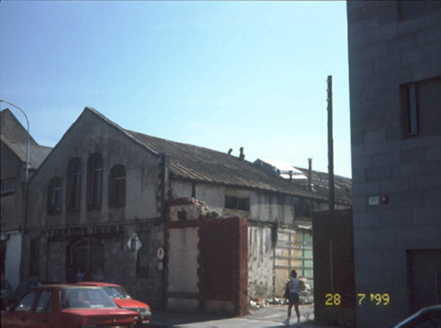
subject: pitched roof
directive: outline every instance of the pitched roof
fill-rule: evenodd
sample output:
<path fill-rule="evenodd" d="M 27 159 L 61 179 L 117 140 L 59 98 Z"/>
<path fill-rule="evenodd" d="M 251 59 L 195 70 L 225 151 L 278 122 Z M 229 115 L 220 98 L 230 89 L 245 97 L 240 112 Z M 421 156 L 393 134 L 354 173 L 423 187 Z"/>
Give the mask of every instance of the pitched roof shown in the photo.
<path fill-rule="evenodd" d="M 30 144 L 29 147 L 29 168 L 32 169 L 38 169 L 38 168 L 53 148 L 38 145 Z M 22 162 L 26 162 L 26 143 L 15 143 L 10 141 L 3 135 L 1 135 L 1 141 L 7 146 L 11 149 Z"/>
<path fill-rule="evenodd" d="M 1 130 L 1 140 L 22 162 L 26 162 L 26 153 L 28 132 L 21 124 L 10 110 L 7 108 L 0 112 Z M 43 146 L 40 146 L 29 134 L 29 168 L 33 169 L 37 169 L 50 152 L 52 148 Z"/>
<path fill-rule="evenodd" d="M 125 130 L 139 142 L 156 153 L 165 153 L 168 158 L 170 173 L 175 178 L 227 185 L 281 193 L 323 199 L 327 199 L 328 195 L 320 189 L 316 189 L 310 190 L 307 185 L 303 183 L 299 183 L 295 180 L 289 181 L 273 176 L 264 170 L 258 167 L 252 163 L 224 153 L 209 149 L 183 143 L 175 142 L 131 131 Z M 336 197 L 336 201 L 350 204 L 350 199 Z"/>
<path fill-rule="evenodd" d="M 246 188 L 320 199 L 327 199 L 327 194 L 314 190 L 310 190 L 305 184 L 297 183 L 297 180 L 288 181 L 284 179 L 278 178 L 273 176 L 261 168 L 250 162 L 228 154 L 206 148 L 168 140 L 124 129 L 119 126 L 105 117 L 93 108 L 87 107 L 84 109 L 91 111 L 134 141 L 144 147 L 152 153 L 158 156 L 164 153 L 167 158 L 170 174 L 173 178 L 186 180 L 220 184 L 230 186 Z M 336 201 L 347 203 L 347 199 L 341 200 L 336 197 Z"/>
<path fill-rule="evenodd" d="M 27 131 L 13 113 L 7 108 L 0 112 L 0 131 L 1 135 L 5 136 L 10 142 L 17 143 L 26 143 L 28 134 Z M 31 135 L 29 135 L 29 141 L 30 145 L 38 145 L 38 143 L 33 139 Z"/>
<path fill-rule="evenodd" d="M 346 203 L 352 203 L 352 180 L 349 178 L 337 175 L 334 175 L 334 192 L 336 200 L 342 201 Z M 328 199 L 329 191 L 329 175 L 328 173 L 312 170 L 312 187 L 314 191 L 321 194 Z M 302 171 L 305 176 L 308 176 L 308 169 L 296 167 L 296 169 Z M 303 180 L 298 182 L 305 186 L 309 186 L 308 180 Z"/>

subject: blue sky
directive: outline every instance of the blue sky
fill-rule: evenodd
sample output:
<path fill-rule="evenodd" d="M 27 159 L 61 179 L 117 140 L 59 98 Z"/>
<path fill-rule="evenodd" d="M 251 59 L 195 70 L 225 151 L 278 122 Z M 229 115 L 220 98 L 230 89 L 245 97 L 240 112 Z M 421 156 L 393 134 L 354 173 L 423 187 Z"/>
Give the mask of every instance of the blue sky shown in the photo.
<path fill-rule="evenodd" d="M 333 75 L 335 174 L 351 177 L 346 1 L 196 1 L 192 2 L 180 1 L 7 1 L 0 2 L 0 97 L 22 108 L 28 114 L 33 138 L 44 146 L 54 146 L 86 106 L 91 106 L 123 128 L 170 140 L 192 144 L 224 152 L 233 147 L 233 155 L 239 155 L 239 147 L 244 147 L 247 161 L 263 158 L 276 160 L 307 168 L 307 159 L 312 157 L 314 170 L 327 171 L 327 75 Z M 23 114 L 11 108 L 15 115 L 24 123 Z M 10 106 L 1 103 L 1 110 Z"/>

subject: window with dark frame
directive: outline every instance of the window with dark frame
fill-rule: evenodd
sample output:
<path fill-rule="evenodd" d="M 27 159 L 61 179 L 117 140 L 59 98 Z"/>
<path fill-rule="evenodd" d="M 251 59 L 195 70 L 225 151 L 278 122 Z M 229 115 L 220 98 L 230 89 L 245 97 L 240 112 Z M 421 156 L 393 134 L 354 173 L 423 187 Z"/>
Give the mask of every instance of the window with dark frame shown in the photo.
<path fill-rule="evenodd" d="M 401 85 L 402 119 L 402 127 L 404 137 L 432 135 L 437 134 L 441 134 L 441 77 L 437 77 L 430 79 Z"/>
<path fill-rule="evenodd" d="M 67 185 L 66 190 L 67 196 L 67 202 L 66 206 L 68 211 L 77 211 L 80 209 L 81 189 L 81 181 L 82 173 L 81 162 L 80 158 L 72 158 L 69 162 L 68 166 L 67 175 Z"/>
<path fill-rule="evenodd" d="M 149 259 L 150 261 L 149 253 L 150 249 L 149 248 L 149 233 L 150 232 L 146 231 L 144 232 L 140 232 L 138 233 L 138 237 L 142 245 L 140 249 L 139 249 L 137 253 L 136 270 L 136 277 L 139 278 L 149 278 Z"/>
<path fill-rule="evenodd" d="M 125 206 L 126 190 L 126 173 L 124 165 L 116 165 L 110 170 L 109 179 L 109 206 L 116 207 L 121 207 Z"/>
<path fill-rule="evenodd" d="M 312 211 L 311 206 L 304 204 L 299 204 L 294 206 L 295 216 L 296 217 L 312 217 Z"/>
<path fill-rule="evenodd" d="M 61 178 L 57 177 L 55 177 L 50 180 L 48 187 L 47 196 L 47 213 L 50 214 L 57 214 L 61 212 L 62 196 L 62 185 Z"/>
<path fill-rule="evenodd" d="M 9 179 L 5 179 L 1 180 L 1 195 L 2 195 L 15 192 L 15 178 L 11 178 Z"/>
<path fill-rule="evenodd" d="M 30 256 L 30 261 L 29 268 L 31 277 L 32 276 L 39 276 L 39 238 L 33 238 L 35 239 L 31 239 Z"/>
<path fill-rule="evenodd" d="M 103 173 L 103 160 L 102 155 L 98 153 L 95 153 L 90 156 L 88 161 L 87 176 L 87 209 L 98 209 L 101 207 L 102 195 Z"/>
<path fill-rule="evenodd" d="M 249 211 L 250 209 L 250 202 L 249 198 L 242 198 L 226 195 L 225 196 L 225 208 L 230 209 L 236 210 Z"/>

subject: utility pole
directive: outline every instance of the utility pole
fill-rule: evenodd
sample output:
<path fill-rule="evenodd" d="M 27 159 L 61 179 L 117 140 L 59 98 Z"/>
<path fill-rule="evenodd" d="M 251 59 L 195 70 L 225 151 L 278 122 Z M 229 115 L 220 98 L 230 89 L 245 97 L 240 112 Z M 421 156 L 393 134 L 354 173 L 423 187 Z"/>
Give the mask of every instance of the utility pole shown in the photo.
<path fill-rule="evenodd" d="M 333 138 L 333 107 L 332 102 L 333 104 L 332 97 L 332 77 L 331 75 L 327 77 L 327 82 L 328 90 L 327 88 L 328 114 L 328 176 L 329 198 L 329 210 L 334 210 L 335 208 L 334 180 L 334 161 Z"/>

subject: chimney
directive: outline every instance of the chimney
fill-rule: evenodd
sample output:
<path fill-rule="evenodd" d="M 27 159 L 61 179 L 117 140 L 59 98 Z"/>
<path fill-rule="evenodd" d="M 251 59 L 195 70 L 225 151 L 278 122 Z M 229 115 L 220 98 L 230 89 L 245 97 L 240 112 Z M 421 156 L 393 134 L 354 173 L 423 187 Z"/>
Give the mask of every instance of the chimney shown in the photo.
<path fill-rule="evenodd" d="M 239 158 L 240 160 L 244 160 L 245 156 L 243 152 L 244 148 L 242 147 L 240 147 L 240 153 Z"/>
<path fill-rule="evenodd" d="M 228 152 L 228 155 L 232 155 L 231 154 L 233 150 L 231 147 Z"/>
<path fill-rule="evenodd" d="M 312 163 L 312 158 L 308 158 L 308 184 L 310 189 L 312 189 L 313 184 L 312 180 L 313 182 L 313 178 Z"/>

